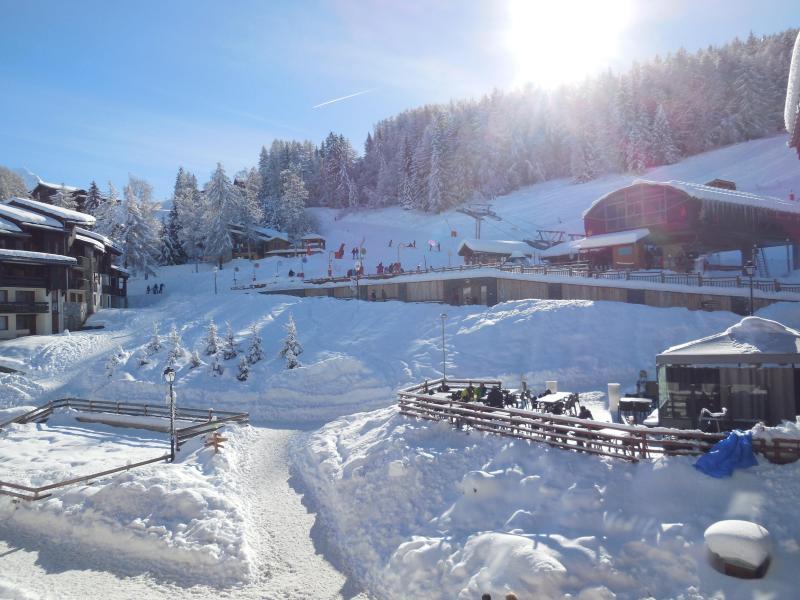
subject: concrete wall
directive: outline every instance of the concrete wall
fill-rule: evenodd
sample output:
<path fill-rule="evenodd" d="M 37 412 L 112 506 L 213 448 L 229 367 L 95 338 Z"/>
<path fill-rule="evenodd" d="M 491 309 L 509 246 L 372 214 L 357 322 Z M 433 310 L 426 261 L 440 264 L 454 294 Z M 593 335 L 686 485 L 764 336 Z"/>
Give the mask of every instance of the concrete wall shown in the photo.
<path fill-rule="evenodd" d="M 38 334 L 48 334 L 52 333 L 52 320 L 50 312 L 35 314 L 35 331 L 27 330 L 18 330 L 16 327 L 16 320 L 17 314 L 31 314 L 29 313 L 0 313 L 0 316 L 7 318 L 7 329 L 0 331 L 0 340 L 7 339 L 12 339 L 33 333 Z M 34 302 L 41 303 L 50 303 L 50 294 L 43 288 L 0 287 L 0 290 L 7 291 L 7 297 L 9 302 L 16 302 L 16 291 L 30 292 L 34 292 Z"/>

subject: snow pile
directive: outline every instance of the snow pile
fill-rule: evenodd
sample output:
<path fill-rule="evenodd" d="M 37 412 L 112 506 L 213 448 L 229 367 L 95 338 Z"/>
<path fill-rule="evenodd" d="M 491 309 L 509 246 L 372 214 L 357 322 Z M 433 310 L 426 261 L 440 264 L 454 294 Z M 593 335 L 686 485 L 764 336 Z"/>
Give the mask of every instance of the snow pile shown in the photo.
<path fill-rule="evenodd" d="M 800 416 L 798 416 L 796 421 L 790 421 L 786 420 L 777 426 L 767 427 L 761 423 L 757 423 L 752 429 L 754 439 L 763 439 L 766 441 L 770 441 L 775 438 L 782 439 L 791 439 L 800 440 Z"/>
<path fill-rule="evenodd" d="M 154 463 L 93 482 L 53 491 L 53 497 L 41 501 L 14 505 L 7 498 L 0 500 L 0 511 L 5 527 L 47 539 L 49 544 L 66 545 L 77 543 L 147 569 L 156 568 L 175 577 L 227 584 L 249 578 L 252 558 L 245 537 L 244 515 L 236 474 L 240 458 L 248 439 L 248 430 L 234 428 L 225 431 L 229 440 L 223 453 L 216 455 L 209 449 L 202 449 L 200 439 L 188 442 L 181 452 L 180 461 L 174 464 Z M 2 446 L 13 445 L 13 453 L 0 450 L 4 477 L 16 482 L 38 486 L 159 456 L 169 451 L 164 436 L 148 438 L 145 432 L 99 426 L 69 425 L 70 416 L 56 416 L 48 425 L 14 425 L 0 439 Z"/>
<path fill-rule="evenodd" d="M 39 596 L 28 592 L 15 584 L 13 584 L 0 577 L 0 598 L 7 600 L 38 600 Z"/>
<path fill-rule="evenodd" d="M 753 354 L 776 355 L 800 355 L 800 332 L 775 321 L 759 317 L 746 317 L 738 323 L 728 328 L 724 332 L 669 348 L 662 354 L 669 355 L 710 354 Z"/>
<path fill-rule="evenodd" d="M 796 496 L 800 491 L 800 464 L 780 466 L 765 463 L 722 482 L 708 478 L 692 469 L 693 457 L 671 457 L 635 464 L 575 453 L 496 436 L 454 431 L 447 423 L 407 420 L 392 408 L 339 419 L 313 434 L 298 456 L 299 470 L 321 514 L 324 527 L 356 578 L 382 598 L 469 599 L 487 592 L 498 598 L 513 590 L 520 598 L 565 596 L 611 598 L 735 596 L 762 588 L 718 574 L 706 564 L 703 533 L 710 524 L 724 518 L 758 521 L 772 532 L 776 546 L 775 559 L 767 580 L 776 597 L 792 595 L 795 585 L 792 566 L 800 557 L 800 525 L 794 517 Z"/>
<path fill-rule="evenodd" d="M 769 558 L 772 546 L 769 532 L 763 527 L 754 522 L 732 519 L 717 522 L 708 527 L 704 533 L 704 539 L 710 551 L 729 562 L 738 563 L 753 569 L 757 568 Z"/>

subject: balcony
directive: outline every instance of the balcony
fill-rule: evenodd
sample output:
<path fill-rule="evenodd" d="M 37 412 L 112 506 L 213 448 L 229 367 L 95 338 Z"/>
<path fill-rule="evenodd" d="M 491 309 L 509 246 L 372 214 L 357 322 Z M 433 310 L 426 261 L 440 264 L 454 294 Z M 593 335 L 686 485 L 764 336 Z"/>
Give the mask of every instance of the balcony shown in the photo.
<path fill-rule="evenodd" d="M 46 302 L 0 302 L 0 313 L 25 314 L 37 314 L 48 313 L 50 309 L 50 305 Z"/>
<path fill-rule="evenodd" d="M 0 287 L 13 287 L 36 288 L 48 288 L 47 277 L 23 276 L 10 276 L 0 275 Z"/>
<path fill-rule="evenodd" d="M 102 293 L 105 294 L 115 296 L 125 296 L 125 289 L 120 289 L 114 286 L 108 285 L 102 285 Z"/>

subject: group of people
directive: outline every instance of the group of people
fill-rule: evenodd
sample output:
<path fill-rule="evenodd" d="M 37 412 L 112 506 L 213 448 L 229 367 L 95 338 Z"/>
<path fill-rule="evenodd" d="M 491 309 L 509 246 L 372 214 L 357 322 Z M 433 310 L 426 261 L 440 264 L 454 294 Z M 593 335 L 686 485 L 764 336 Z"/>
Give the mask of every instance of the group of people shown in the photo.
<path fill-rule="evenodd" d="M 162 294 L 164 290 L 164 284 L 162 283 L 160 284 L 154 284 L 152 285 L 152 289 L 150 285 L 147 286 L 146 290 L 146 294 L 151 294 L 151 290 L 153 294 Z"/>
<path fill-rule="evenodd" d="M 505 600 L 518 600 L 518 599 L 517 595 L 512 592 L 505 594 Z M 491 594 L 485 593 L 481 595 L 481 600 L 492 600 Z"/>
<path fill-rule="evenodd" d="M 494 385 L 491 389 L 487 388 L 484 382 L 480 383 L 476 389 L 471 382 L 465 389 L 454 391 L 451 395 L 451 399 L 467 402 L 484 402 L 489 406 L 498 408 L 502 408 L 509 405 L 515 404 L 516 398 L 507 390 L 501 390 L 499 384 Z"/>
<path fill-rule="evenodd" d="M 377 264 L 376 271 L 378 275 L 387 274 L 399 274 L 404 272 L 403 268 L 399 262 L 392 263 L 387 266 L 383 265 L 382 261 Z"/>

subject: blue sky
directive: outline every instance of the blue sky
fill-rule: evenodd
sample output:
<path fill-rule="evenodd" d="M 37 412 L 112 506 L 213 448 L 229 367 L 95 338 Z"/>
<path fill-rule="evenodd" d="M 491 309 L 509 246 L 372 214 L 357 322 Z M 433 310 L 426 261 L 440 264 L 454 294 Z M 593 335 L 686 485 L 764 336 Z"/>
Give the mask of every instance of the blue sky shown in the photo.
<path fill-rule="evenodd" d="M 684 47 L 690 50 L 754 33 L 765 34 L 800 25 L 800 4 L 795 0 L 673 0 L 601 0 L 611 11 L 624 4 L 624 18 L 605 23 L 595 14 L 581 21 L 581 0 L 454 2 L 366 1 L 292 2 L 184 0 L 88 1 L 0 0 L 3 22 L 0 45 L 0 165 L 27 168 L 50 181 L 85 186 L 94 178 L 103 188 L 110 178 L 120 187 L 131 173 L 151 180 L 160 198 L 169 195 L 178 165 L 186 166 L 204 182 L 219 159 L 231 173 L 257 162 L 258 150 L 276 137 L 320 140 L 331 130 L 344 133 L 359 151 L 371 126 L 380 119 L 414 106 L 479 95 L 496 88 L 509 88 L 530 77 L 546 77 L 540 67 L 549 66 L 547 85 L 585 75 L 574 68 L 551 67 L 567 49 L 588 56 L 602 55 L 594 64 L 586 63 L 587 72 L 609 66 L 615 69 Z M 546 52 L 534 44 L 547 34 L 557 47 Z M 368 90 L 363 94 L 315 108 L 326 101 Z M 594 51 L 605 43 L 608 53 Z"/>

